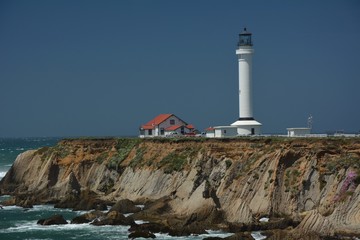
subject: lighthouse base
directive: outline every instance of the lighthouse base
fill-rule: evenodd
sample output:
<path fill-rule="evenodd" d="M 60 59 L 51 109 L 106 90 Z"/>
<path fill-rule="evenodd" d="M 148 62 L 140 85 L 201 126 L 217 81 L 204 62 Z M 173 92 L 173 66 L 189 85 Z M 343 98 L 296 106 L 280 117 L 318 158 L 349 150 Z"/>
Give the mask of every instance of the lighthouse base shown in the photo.
<path fill-rule="evenodd" d="M 229 126 L 216 126 L 212 128 L 207 133 L 207 137 L 223 138 L 226 137 L 246 136 L 255 135 L 260 135 L 261 132 L 260 132 L 262 124 L 258 122 L 255 120 L 242 120 L 242 119 L 235 122 Z"/>
<path fill-rule="evenodd" d="M 261 133 L 261 126 L 263 125 L 255 120 L 245 120 L 241 119 L 231 124 L 231 126 L 238 128 L 237 129 L 237 135 L 243 136 L 250 135 L 260 135 Z"/>

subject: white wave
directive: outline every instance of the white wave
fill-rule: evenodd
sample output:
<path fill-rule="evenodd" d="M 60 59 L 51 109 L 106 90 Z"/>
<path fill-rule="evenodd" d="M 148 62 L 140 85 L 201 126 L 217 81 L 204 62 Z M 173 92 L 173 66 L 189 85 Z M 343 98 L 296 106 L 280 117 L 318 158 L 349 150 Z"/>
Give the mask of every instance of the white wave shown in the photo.
<path fill-rule="evenodd" d="M 7 211 L 17 210 L 21 210 L 24 208 L 17 206 L 2 206 L 1 212 L 2 211 L 6 210 Z"/>
<path fill-rule="evenodd" d="M 200 236 L 211 237 L 218 237 L 223 238 L 228 237 L 232 235 L 233 235 L 233 233 L 229 233 L 217 230 L 205 230 L 209 233 L 207 234 L 202 235 Z"/>
<path fill-rule="evenodd" d="M 6 175 L 7 171 L 5 172 L 0 172 L 0 180 Z"/>
<path fill-rule="evenodd" d="M 145 205 L 135 205 L 135 206 L 140 208 L 142 211 L 144 209 Z"/>
<path fill-rule="evenodd" d="M 52 225 L 46 226 L 37 224 L 37 221 L 18 221 L 16 225 L 16 226 L 5 229 L 2 231 L 9 232 L 20 232 L 41 231 L 52 231 L 77 230 L 82 229 L 95 228 L 94 227 L 88 224 L 70 224 L 56 225 Z"/>
<path fill-rule="evenodd" d="M 54 205 L 53 205 L 47 204 L 49 205 L 34 205 L 33 208 L 30 208 L 29 211 L 42 211 L 40 212 L 47 211 L 49 212 L 54 211 L 61 211 L 61 209 L 56 209 L 55 210 Z"/>
<path fill-rule="evenodd" d="M 167 240 L 182 239 L 201 240 L 206 237 L 216 237 L 225 238 L 230 236 L 234 234 L 232 233 L 228 233 L 221 231 L 209 230 L 205 230 L 209 233 L 207 234 L 196 235 L 184 236 L 180 236 L 174 237 L 164 233 L 155 233 L 156 239 Z"/>
<path fill-rule="evenodd" d="M 137 220 L 135 222 L 136 224 L 140 224 L 149 223 L 149 221 Z"/>
<path fill-rule="evenodd" d="M 14 227 L 10 227 L 6 229 L 0 229 L 0 233 L 14 233 L 35 232 L 39 231 L 46 232 L 46 231 L 53 232 L 58 232 L 67 231 L 65 232 L 83 230 L 87 235 L 98 234 L 101 236 L 101 233 L 107 234 L 112 233 L 120 234 L 124 234 L 128 235 L 128 226 L 94 226 L 87 223 L 81 224 L 74 224 L 52 225 L 46 226 L 37 224 L 37 221 L 18 221 Z"/>
<path fill-rule="evenodd" d="M 22 148 L 17 148 L 14 150 L 19 151 L 24 151 L 26 149 Z"/>
<path fill-rule="evenodd" d="M 13 165 L 11 164 L 7 164 L 3 166 L 7 167 L 11 167 Z"/>
<path fill-rule="evenodd" d="M 155 233 L 156 239 L 167 240 L 167 239 L 171 240 L 175 238 L 167 234 L 159 233 Z M 192 239 L 192 238 L 188 236 L 186 237 L 176 237 L 176 239 Z"/>
<path fill-rule="evenodd" d="M 175 237 L 168 235 L 170 234 L 162 233 L 155 233 L 156 239 L 163 240 L 185 239 L 188 240 L 201 240 L 206 237 L 214 237 L 225 238 L 233 235 L 233 233 L 228 233 L 221 231 L 219 231 L 207 230 L 208 234 L 195 235 L 185 236 L 179 236 Z"/>
<path fill-rule="evenodd" d="M 268 238 L 266 236 L 262 235 L 260 231 L 254 231 L 256 232 L 252 232 L 251 235 L 255 240 L 262 240 Z"/>

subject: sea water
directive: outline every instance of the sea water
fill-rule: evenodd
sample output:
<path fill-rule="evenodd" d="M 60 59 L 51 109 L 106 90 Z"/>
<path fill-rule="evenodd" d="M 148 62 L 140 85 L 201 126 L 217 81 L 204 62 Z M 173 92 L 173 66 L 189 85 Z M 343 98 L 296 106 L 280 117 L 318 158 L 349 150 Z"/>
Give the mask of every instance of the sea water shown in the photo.
<path fill-rule="evenodd" d="M 73 211 L 70 209 L 58 209 L 53 207 L 53 205 L 36 205 L 32 208 L 26 209 L 14 206 L 4 206 L 0 211 L 0 239 L 27 239 L 36 240 L 40 239 L 44 240 L 71 239 L 79 240 L 112 239 L 127 239 L 129 226 L 94 226 L 90 224 L 71 224 L 70 221 L 75 217 L 85 213 L 81 211 Z M 61 139 L 57 138 L 36 138 L 14 139 L 0 139 L 0 179 L 4 177 L 7 171 L 9 170 L 17 155 L 27 150 L 40 148 L 46 146 L 53 146 Z M 172 237 L 166 234 L 155 234 L 157 239 L 167 239 L 171 240 L 182 239 L 202 239 L 206 237 L 224 237 L 231 236 L 232 234 L 219 231 L 215 231 L 207 230 L 208 234 L 194 236 L 180 237 Z M 63 225 L 58 225 L 46 226 L 38 225 L 37 221 L 41 219 L 50 217 L 56 214 L 61 214 L 70 223 Z M 264 239 L 262 235 L 258 232 L 253 232 L 253 239 Z M 6 200 L 10 196 L 0 196 L 0 201 Z"/>

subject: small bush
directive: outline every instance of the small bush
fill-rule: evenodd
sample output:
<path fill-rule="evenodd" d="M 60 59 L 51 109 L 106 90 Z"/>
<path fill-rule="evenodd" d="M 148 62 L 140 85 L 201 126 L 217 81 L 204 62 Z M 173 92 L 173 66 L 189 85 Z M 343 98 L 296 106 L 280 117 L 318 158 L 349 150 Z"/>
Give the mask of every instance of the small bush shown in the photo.
<path fill-rule="evenodd" d="M 101 163 L 105 161 L 108 157 L 108 152 L 104 152 L 102 153 L 96 158 L 96 162 L 100 164 Z"/>
<path fill-rule="evenodd" d="M 187 156 L 183 155 L 184 154 L 179 154 L 175 152 L 172 152 L 161 160 L 158 164 L 159 169 L 160 168 L 164 168 L 164 172 L 170 174 L 168 173 L 172 173 L 174 171 L 178 171 L 182 170 L 187 160 Z"/>
<path fill-rule="evenodd" d="M 225 161 L 226 167 L 226 169 L 229 169 L 231 167 L 232 163 L 232 161 L 228 159 Z"/>

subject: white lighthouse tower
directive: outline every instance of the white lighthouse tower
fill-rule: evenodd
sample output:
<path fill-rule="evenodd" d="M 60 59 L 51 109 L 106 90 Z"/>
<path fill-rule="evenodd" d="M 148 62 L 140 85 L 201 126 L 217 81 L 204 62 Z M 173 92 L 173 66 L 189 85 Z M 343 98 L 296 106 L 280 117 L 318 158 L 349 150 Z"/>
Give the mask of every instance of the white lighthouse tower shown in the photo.
<path fill-rule="evenodd" d="M 236 53 L 238 57 L 239 75 L 239 119 L 230 126 L 237 127 L 237 135 L 256 135 L 260 134 L 260 129 L 262 124 L 256 121 L 253 116 L 252 99 L 252 56 L 254 52 L 253 47 L 252 38 L 252 34 L 244 28 L 243 32 L 239 34 L 239 38 L 238 47 Z"/>

